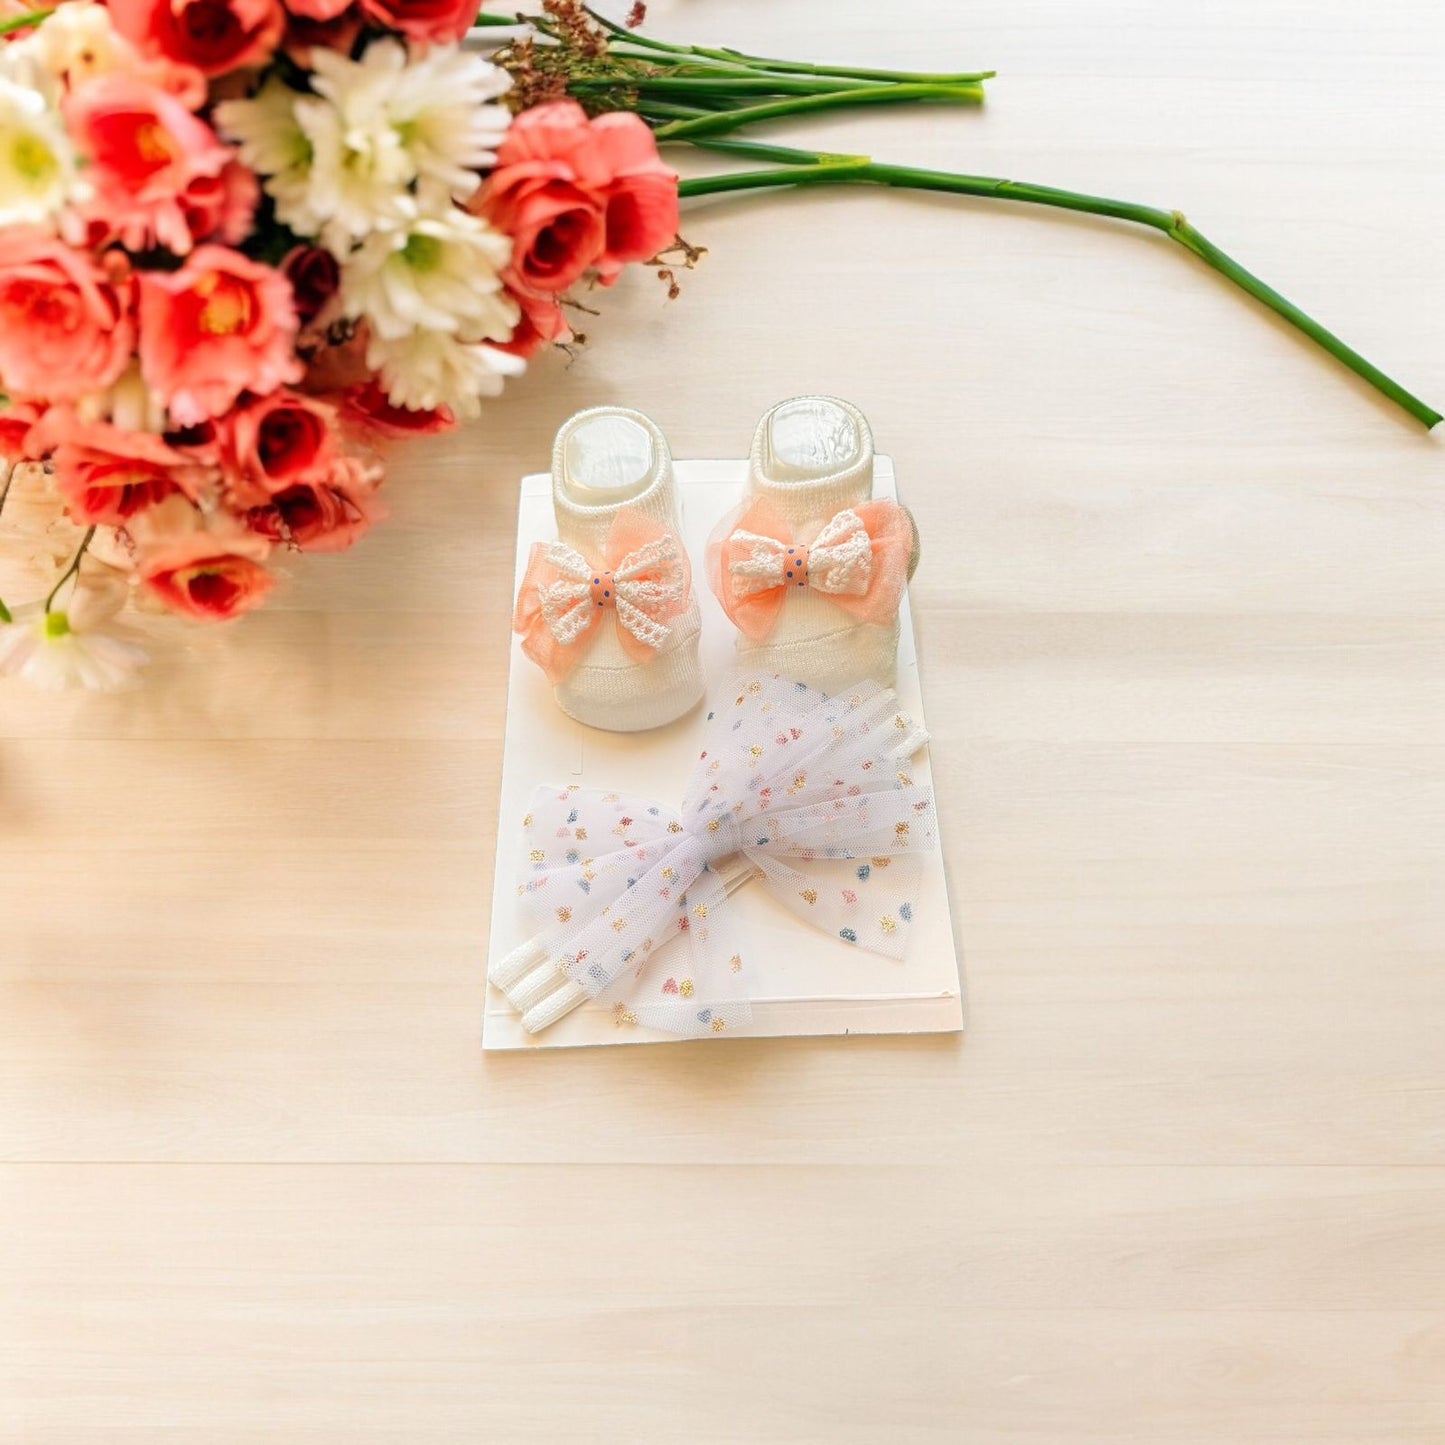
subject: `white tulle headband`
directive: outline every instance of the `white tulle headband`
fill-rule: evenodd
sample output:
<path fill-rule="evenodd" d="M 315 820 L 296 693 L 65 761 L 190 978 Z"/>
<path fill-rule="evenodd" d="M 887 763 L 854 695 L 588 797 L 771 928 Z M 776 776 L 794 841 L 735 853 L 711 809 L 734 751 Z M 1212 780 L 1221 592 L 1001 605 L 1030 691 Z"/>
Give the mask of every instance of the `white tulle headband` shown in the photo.
<path fill-rule="evenodd" d="M 708 714 L 700 755 L 679 811 L 651 799 L 579 787 L 538 789 L 524 822 L 518 895 L 532 938 L 491 967 L 490 976 L 534 1033 L 589 999 L 606 999 L 620 1024 L 638 1024 L 685 1036 L 708 1036 L 738 1029 L 751 1019 L 747 949 L 729 912 L 728 895 L 753 877 L 798 917 L 854 946 L 902 958 L 915 917 L 920 854 L 936 844 L 933 793 L 912 780 L 907 762 L 927 739 L 890 691 L 869 682 L 830 697 L 780 677 L 747 678 Z M 670 969 L 648 963 L 666 944 L 687 951 Z"/>

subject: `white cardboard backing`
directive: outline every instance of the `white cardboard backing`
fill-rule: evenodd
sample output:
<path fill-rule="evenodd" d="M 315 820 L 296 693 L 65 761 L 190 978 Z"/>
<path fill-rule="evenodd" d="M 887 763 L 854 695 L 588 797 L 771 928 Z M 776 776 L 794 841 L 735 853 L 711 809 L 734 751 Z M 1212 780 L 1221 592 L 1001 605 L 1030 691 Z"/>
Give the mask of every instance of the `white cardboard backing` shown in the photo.
<path fill-rule="evenodd" d="M 524 940 L 515 902 L 521 824 L 532 792 L 541 784 L 640 791 L 676 806 L 695 761 L 701 724 L 708 706 L 733 686 L 735 632 L 706 586 L 702 563 L 707 537 L 718 519 L 741 498 L 747 463 L 740 461 L 694 461 L 676 463 L 685 534 L 702 608 L 702 659 L 709 692 L 702 706 L 666 728 L 620 735 L 587 728 L 559 711 L 543 674 L 523 655 L 516 636 L 511 651 L 489 957 L 502 957 Z M 902 962 L 863 951 L 799 922 L 769 898 L 760 884 L 747 884 L 731 901 L 751 946 L 756 984 L 752 1025 L 722 1038 L 690 1041 L 693 1047 L 726 1048 L 731 1037 L 956 1032 L 964 1027 L 959 967 L 941 851 L 927 857 L 911 952 Z M 489 1050 L 674 1042 L 673 1036 L 615 1023 L 610 1004 L 586 1004 L 536 1036 L 527 1034 L 499 991 L 487 986 L 482 1046 Z M 522 480 L 517 545 L 518 585 L 533 542 L 556 538 L 549 476 L 531 475 Z M 910 608 L 905 598 L 902 610 L 897 690 L 901 705 L 926 726 Z M 875 496 L 896 497 L 892 459 L 879 456 L 875 468 Z M 926 749 L 912 770 L 920 781 L 931 775 Z M 667 967 L 666 951 L 660 950 L 654 967 Z"/>

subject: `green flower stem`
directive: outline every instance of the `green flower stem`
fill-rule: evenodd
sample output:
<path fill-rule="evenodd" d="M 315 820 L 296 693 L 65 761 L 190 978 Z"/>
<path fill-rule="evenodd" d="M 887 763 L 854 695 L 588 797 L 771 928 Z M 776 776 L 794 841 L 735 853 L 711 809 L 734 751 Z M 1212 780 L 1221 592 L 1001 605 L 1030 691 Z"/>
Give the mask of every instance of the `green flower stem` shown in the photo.
<path fill-rule="evenodd" d="M 717 48 L 664 42 L 628 29 L 589 9 L 588 14 L 615 38 L 611 48 L 615 54 L 617 45 L 623 43 L 656 53 L 695 57 L 755 70 L 760 69 L 785 73 L 836 77 L 862 80 L 950 84 L 991 79 L 997 73 L 992 70 L 960 73 L 925 73 L 866 68 L 841 67 L 789 61 L 757 56 L 730 48 Z"/>
<path fill-rule="evenodd" d="M 615 75 L 588 75 L 569 82 L 569 90 L 609 89 L 620 85 L 637 91 L 680 94 L 717 92 L 729 95 L 752 95 L 799 96 L 828 95 L 851 91 L 892 92 L 899 88 L 885 83 L 848 79 L 778 76 L 758 76 L 750 72 L 701 75 L 681 75 L 674 71 L 664 74 L 627 73 Z M 967 84 L 968 100 L 977 101 L 977 82 Z M 930 82 L 930 88 L 943 90 L 964 89 L 963 85 L 956 87 L 935 86 Z"/>
<path fill-rule="evenodd" d="M 724 134 L 747 125 L 784 116 L 808 114 L 848 107 L 933 100 L 975 104 L 982 103 L 984 96 L 982 84 L 971 82 L 952 86 L 900 84 L 868 87 L 860 90 L 848 90 L 751 105 L 696 119 L 672 122 L 658 129 L 656 134 L 659 141 L 703 138 Z"/>
<path fill-rule="evenodd" d="M 50 9 L 41 9 L 12 17 L 0 22 L 0 37 L 17 31 L 39 25 L 54 12 Z"/>
<path fill-rule="evenodd" d="M 50 614 L 54 601 L 66 582 L 78 574 L 84 557 L 93 539 L 97 529 L 94 524 L 87 529 L 77 551 L 65 571 L 58 580 L 47 597 L 44 606 L 44 613 Z"/>
<path fill-rule="evenodd" d="M 1202 235 L 1180 212 L 1024 182 L 877 163 L 866 157 L 828 156 L 777 147 L 755 147 L 743 142 L 707 143 L 704 148 L 777 161 L 797 157 L 778 169 L 748 171 L 682 180 L 678 189 L 683 199 L 759 188 L 860 183 L 939 192 L 1038 205 L 1118 219 L 1158 230 L 1288 322 L 1428 429 L 1440 423 L 1442 416 Z M 697 121 L 666 124 L 657 131 L 659 140 L 698 135 Z"/>

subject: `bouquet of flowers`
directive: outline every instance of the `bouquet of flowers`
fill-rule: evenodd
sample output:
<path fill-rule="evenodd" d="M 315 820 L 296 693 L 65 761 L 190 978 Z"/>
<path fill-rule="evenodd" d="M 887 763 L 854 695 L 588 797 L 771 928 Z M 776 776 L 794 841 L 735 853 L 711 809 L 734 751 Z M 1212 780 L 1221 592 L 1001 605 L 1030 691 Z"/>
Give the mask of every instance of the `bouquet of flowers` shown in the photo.
<path fill-rule="evenodd" d="M 624 111 L 589 117 L 578 107 L 540 107 L 515 118 L 499 101 L 511 84 L 504 69 L 463 46 L 477 0 L 74 0 L 45 15 L 20 16 L 0 57 L 0 497 L 23 587 L 37 564 L 49 595 L 13 612 L 0 601 L 0 665 L 53 684 L 121 682 L 141 654 L 106 623 L 133 595 L 202 622 L 233 618 L 261 604 L 275 581 L 267 559 L 278 549 L 331 552 L 351 545 L 379 515 L 376 438 L 439 430 L 471 418 L 536 349 L 569 333 L 558 298 L 585 274 L 604 284 L 666 247 L 677 231 L 678 187 L 643 119 Z"/>
<path fill-rule="evenodd" d="M 675 269 L 702 254 L 678 236 L 679 200 L 718 192 L 833 184 L 918 188 L 1089 212 L 1160 231 L 1290 322 L 1427 426 L 1439 415 L 1214 246 L 1178 213 L 1029 183 L 909 168 L 737 138 L 755 124 L 849 106 L 979 102 L 991 72 L 924 74 L 814 65 L 642 38 L 640 4 L 622 26 L 571 0 L 545 0 L 531 17 L 478 13 L 478 0 L 66 0 L 0 20 L 0 667 L 45 685 L 119 686 L 144 658 L 116 616 L 128 606 L 223 622 L 259 606 L 273 586 L 276 555 L 349 548 L 381 514 L 379 443 L 467 422 L 543 347 L 573 340 L 566 308 L 576 287 L 613 284 L 628 265 L 652 264 L 676 295 Z M 683 145 L 764 164 L 680 182 L 658 145 Z"/>

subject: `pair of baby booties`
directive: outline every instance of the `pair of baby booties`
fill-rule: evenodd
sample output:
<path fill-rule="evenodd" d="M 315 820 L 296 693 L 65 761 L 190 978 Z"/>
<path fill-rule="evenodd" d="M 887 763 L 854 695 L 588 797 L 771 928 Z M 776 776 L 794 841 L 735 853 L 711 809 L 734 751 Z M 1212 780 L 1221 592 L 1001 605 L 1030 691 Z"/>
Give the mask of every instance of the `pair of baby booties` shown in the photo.
<path fill-rule="evenodd" d="M 585 725 L 624 733 L 662 726 L 692 709 L 706 690 L 698 649 L 702 623 L 689 560 L 681 540 L 679 501 L 668 442 L 653 420 L 634 410 L 603 406 L 575 414 L 556 434 L 551 472 L 558 541 L 534 545 L 513 618 L 525 653 L 548 674 L 559 707 Z M 889 687 L 894 682 L 901 598 L 919 558 L 913 519 L 895 501 L 873 499 L 873 440 L 867 420 L 855 406 L 833 398 L 807 395 L 778 403 L 758 423 L 751 450 L 744 499 L 715 528 L 706 550 L 707 581 L 737 631 L 738 666 L 752 673 L 779 674 L 830 694 L 867 678 Z"/>

